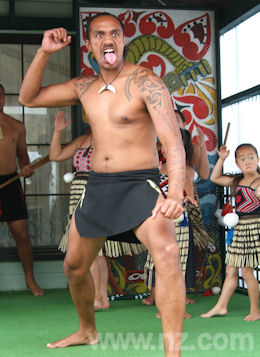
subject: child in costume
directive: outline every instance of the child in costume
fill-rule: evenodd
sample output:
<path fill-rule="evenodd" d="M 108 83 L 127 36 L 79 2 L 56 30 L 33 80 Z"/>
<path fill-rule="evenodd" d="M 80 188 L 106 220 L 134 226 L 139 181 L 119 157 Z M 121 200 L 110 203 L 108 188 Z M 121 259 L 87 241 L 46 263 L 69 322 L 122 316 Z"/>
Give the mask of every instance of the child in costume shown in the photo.
<path fill-rule="evenodd" d="M 238 146 L 235 152 L 235 157 L 236 163 L 241 172 L 238 174 L 226 175 L 222 174 L 223 164 L 230 151 L 225 146 L 221 146 L 218 152 L 219 158 L 213 170 L 210 178 L 212 182 L 222 186 L 232 187 L 232 196 L 235 196 L 235 210 L 239 217 L 239 222 L 234 228 L 233 241 L 228 247 L 226 258 L 226 276 L 219 299 L 216 305 L 206 313 L 202 314 L 201 317 L 206 318 L 227 314 L 229 301 L 237 286 L 237 281 L 238 269 L 241 268 L 243 277 L 247 285 L 250 304 L 250 313 L 243 319 L 246 321 L 254 321 L 260 319 L 259 301 L 259 291 L 258 282 L 254 275 L 254 268 L 260 265 L 260 176 L 259 159 L 257 149 L 251 144 L 246 143 Z"/>

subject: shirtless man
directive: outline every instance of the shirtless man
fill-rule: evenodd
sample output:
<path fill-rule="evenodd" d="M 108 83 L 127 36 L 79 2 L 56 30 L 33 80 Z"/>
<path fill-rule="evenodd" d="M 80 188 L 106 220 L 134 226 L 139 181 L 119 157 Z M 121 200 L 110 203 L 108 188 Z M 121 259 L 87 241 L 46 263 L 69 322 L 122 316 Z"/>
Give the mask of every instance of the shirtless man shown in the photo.
<path fill-rule="evenodd" d="M 33 261 L 32 246 L 29 238 L 27 224 L 27 210 L 20 182 L 21 181 L 17 180 L 0 190 L 0 221 L 6 221 L 10 231 L 16 243 L 18 253 L 24 270 L 26 283 L 27 286 L 35 296 L 43 295 L 43 290 L 36 284 L 33 273 Z M 4 87 L 0 83 L 0 185 L 17 174 L 17 161 L 24 177 L 29 177 L 34 173 L 31 169 L 26 144 L 26 134 L 24 125 L 20 122 L 4 113 L 5 95 Z"/>
<path fill-rule="evenodd" d="M 75 104 L 81 102 L 91 126 L 94 151 L 92 159 L 92 169 L 86 189 L 85 199 L 78 206 L 71 223 L 68 249 L 64 264 L 64 268 L 68 281 L 72 297 L 77 309 L 80 325 L 79 330 L 61 340 L 47 344 L 48 349 L 80 344 L 94 344 L 98 342 L 93 309 L 94 293 L 93 283 L 89 271 L 91 265 L 107 236 L 134 229 L 136 236 L 144 243 L 151 253 L 157 270 L 157 303 L 161 313 L 165 352 L 166 357 L 180 356 L 181 337 L 185 307 L 185 287 L 180 266 L 178 246 L 175 239 L 175 229 L 173 219 L 178 217 L 183 213 L 182 205 L 185 164 L 185 155 L 177 122 L 172 107 L 168 91 L 163 81 L 149 70 L 126 62 L 123 57 L 125 41 L 123 24 L 112 14 L 100 14 L 88 23 L 86 46 L 92 52 L 99 65 L 100 73 L 96 76 L 74 78 L 64 83 L 41 87 L 43 74 L 50 55 L 68 45 L 72 41 L 65 29 L 61 28 L 45 31 L 42 44 L 28 70 L 21 87 L 19 100 L 22 104 L 32 107 L 57 107 Z M 159 183 L 158 156 L 156 146 L 157 134 L 167 153 L 167 159 L 169 179 L 169 194 L 165 201 L 153 181 Z"/>

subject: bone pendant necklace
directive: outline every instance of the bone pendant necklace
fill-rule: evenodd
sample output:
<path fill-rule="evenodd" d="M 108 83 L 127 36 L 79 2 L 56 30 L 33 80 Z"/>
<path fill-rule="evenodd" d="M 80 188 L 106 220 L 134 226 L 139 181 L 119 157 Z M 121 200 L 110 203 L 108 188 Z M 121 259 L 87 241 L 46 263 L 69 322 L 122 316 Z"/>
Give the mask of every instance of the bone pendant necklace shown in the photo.
<path fill-rule="evenodd" d="M 106 83 L 101 73 L 101 71 L 99 74 L 105 84 L 105 85 L 101 87 L 98 91 L 98 94 L 101 94 L 102 92 L 107 90 L 112 92 L 112 93 L 116 94 L 116 90 L 114 86 L 112 84 L 113 82 L 118 76 L 122 71 L 125 65 L 125 62 L 124 62 L 120 70 L 112 80 L 109 84 Z"/>

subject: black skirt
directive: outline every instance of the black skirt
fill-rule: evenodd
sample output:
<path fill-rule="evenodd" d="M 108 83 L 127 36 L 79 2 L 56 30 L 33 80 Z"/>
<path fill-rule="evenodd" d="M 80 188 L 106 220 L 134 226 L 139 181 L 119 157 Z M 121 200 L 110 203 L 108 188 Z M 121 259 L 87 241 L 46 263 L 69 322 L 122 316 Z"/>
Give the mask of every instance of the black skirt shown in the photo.
<path fill-rule="evenodd" d="M 27 208 L 25 198 L 19 178 L 13 182 L 7 185 L 0 190 L 0 221 L 6 222 L 19 220 L 28 218 Z M 0 185 L 11 179 L 17 175 L 16 171 L 15 173 L 7 175 L 0 175 Z"/>
<path fill-rule="evenodd" d="M 88 183 L 75 212 L 75 222 L 79 233 L 82 237 L 91 238 L 106 237 L 120 234 L 116 239 L 129 242 L 129 234 L 121 234 L 135 228 L 152 215 L 152 211 L 157 201 L 159 194 L 159 170 L 155 167 L 154 169 L 129 171 L 116 173 L 98 173 L 91 171 L 89 175 Z M 135 236 L 130 234 L 130 240 Z"/>

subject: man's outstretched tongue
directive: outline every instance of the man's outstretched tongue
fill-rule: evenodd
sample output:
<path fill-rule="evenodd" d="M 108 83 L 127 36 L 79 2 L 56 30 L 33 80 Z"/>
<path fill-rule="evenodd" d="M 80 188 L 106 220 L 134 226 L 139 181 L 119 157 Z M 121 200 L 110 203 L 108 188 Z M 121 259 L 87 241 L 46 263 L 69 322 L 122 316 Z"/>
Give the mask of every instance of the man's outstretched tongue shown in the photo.
<path fill-rule="evenodd" d="M 106 60 L 109 64 L 114 64 L 116 61 L 116 57 L 115 53 L 111 52 L 107 53 L 106 52 L 104 56 Z"/>

